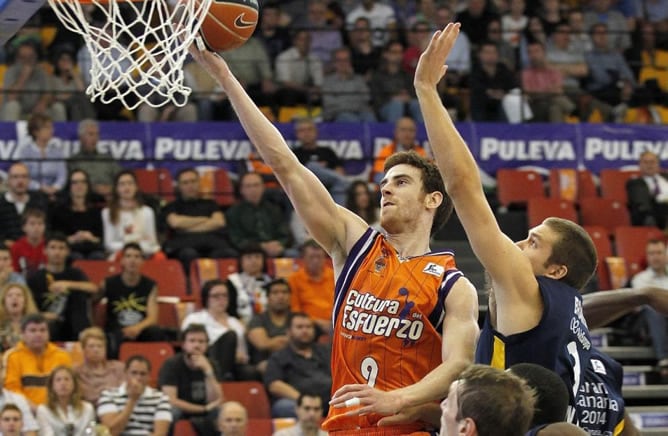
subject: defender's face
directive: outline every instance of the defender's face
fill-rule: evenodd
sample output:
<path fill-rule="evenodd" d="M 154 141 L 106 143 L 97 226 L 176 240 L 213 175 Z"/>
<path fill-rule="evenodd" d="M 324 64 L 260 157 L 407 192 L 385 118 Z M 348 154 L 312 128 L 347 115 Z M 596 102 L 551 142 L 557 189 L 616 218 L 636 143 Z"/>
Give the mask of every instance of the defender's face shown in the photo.
<path fill-rule="evenodd" d="M 516 244 L 530 261 L 534 275 L 545 275 L 547 268 L 547 262 L 552 254 L 552 248 L 558 239 L 558 235 L 549 227 L 544 223 L 528 231 L 529 235 L 525 240 L 517 242 Z"/>

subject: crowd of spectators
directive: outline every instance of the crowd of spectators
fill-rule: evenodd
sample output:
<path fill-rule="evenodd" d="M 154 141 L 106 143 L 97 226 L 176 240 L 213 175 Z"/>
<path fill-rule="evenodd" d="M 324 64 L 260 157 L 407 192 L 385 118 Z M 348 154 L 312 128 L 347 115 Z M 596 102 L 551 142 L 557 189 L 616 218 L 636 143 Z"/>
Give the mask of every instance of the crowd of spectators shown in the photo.
<path fill-rule="evenodd" d="M 490 121 L 528 120 L 537 122 L 590 121 L 629 121 L 628 108 L 641 108 L 650 115 L 646 122 L 658 121 L 656 109 L 667 105 L 668 79 L 668 9 L 662 3 L 633 0 L 544 0 L 533 2 L 518 0 L 310 1 L 294 0 L 262 3 L 256 33 L 241 47 L 221 54 L 257 104 L 276 116 L 282 106 L 304 105 L 320 108 L 323 121 L 394 121 L 405 115 L 421 121 L 411 82 L 417 60 L 433 32 L 451 21 L 461 21 L 461 34 L 447 62 L 448 75 L 441 87 L 442 97 L 461 120 Z M 4 101 L 1 112 L 1 120 L 18 120 L 32 113 L 42 113 L 57 121 L 89 118 L 152 121 L 234 120 L 234 115 L 227 100 L 194 62 L 185 66 L 185 82 L 194 89 L 192 100 L 184 107 L 166 106 L 158 110 L 142 104 L 134 113 L 113 105 L 91 104 L 83 93 L 90 80 L 90 56 L 81 39 L 61 26 L 47 6 L 0 51 L 8 67 L 4 75 Z M 55 37 L 45 40 L 41 37 L 43 27 L 56 28 Z M 93 14 L 91 21 L 101 23 Z M 48 144 L 46 132 L 43 146 Z"/>

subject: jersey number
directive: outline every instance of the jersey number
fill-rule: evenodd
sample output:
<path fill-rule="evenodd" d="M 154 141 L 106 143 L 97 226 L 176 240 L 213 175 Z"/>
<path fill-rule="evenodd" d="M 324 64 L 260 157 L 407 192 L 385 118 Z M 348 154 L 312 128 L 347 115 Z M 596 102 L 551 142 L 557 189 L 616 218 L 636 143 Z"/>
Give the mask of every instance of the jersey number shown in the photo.
<path fill-rule="evenodd" d="M 370 357 L 365 357 L 361 363 L 361 372 L 362 376 L 367 382 L 370 387 L 374 387 L 378 373 L 378 364 L 374 358 Z"/>

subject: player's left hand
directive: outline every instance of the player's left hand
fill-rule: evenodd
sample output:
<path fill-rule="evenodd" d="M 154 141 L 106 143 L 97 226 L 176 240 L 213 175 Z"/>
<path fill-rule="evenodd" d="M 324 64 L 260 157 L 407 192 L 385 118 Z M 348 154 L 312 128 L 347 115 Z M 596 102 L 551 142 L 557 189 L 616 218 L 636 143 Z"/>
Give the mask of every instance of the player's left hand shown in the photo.
<path fill-rule="evenodd" d="M 351 402 L 356 403 L 359 401 L 359 408 L 355 408 L 345 414 L 349 416 L 362 415 L 373 413 L 384 415 L 395 415 L 404 408 L 402 398 L 395 392 L 384 392 L 373 388 L 366 384 L 351 384 L 339 388 L 334 394 L 330 402 L 331 406 L 336 408 L 355 407 L 350 405 Z M 345 401 L 350 401 L 347 406 Z"/>

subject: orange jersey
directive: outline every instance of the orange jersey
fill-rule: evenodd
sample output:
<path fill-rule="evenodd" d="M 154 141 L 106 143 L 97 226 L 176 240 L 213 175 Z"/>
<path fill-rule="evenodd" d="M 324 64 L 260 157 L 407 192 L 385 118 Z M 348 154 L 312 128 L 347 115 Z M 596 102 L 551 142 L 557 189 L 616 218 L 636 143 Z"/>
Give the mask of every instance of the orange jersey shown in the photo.
<path fill-rule="evenodd" d="M 401 260 L 394 249 L 380 233 L 370 228 L 353 248 L 336 282 L 332 343 L 332 392 L 347 384 L 368 384 L 382 391 L 388 391 L 414 384 L 442 363 L 441 328 L 445 315 L 444 302 L 452 286 L 462 274 L 456 268 L 453 254 L 449 252 L 436 252 Z M 329 432 L 344 431 L 336 434 L 367 434 L 371 430 L 379 430 L 375 423 L 382 417 L 374 414 L 356 417 L 342 416 L 349 408 L 331 409 L 323 427 Z M 407 434 L 422 429 L 418 423 L 389 429 L 380 434 Z"/>

